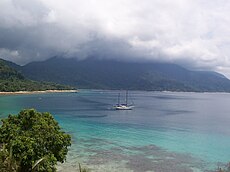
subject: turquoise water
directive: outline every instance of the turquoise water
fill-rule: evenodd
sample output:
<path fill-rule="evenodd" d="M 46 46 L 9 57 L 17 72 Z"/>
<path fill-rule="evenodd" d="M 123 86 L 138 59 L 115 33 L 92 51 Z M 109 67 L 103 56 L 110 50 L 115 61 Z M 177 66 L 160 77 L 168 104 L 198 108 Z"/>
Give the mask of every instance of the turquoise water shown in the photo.
<path fill-rule="evenodd" d="M 158 171 L 168 172 L 169 171 L 183 172 L 188 171 L 210 171 L 215 170 L 217 166 L 225 164 L 230 161 L 230 107 L 229 102 L 230 98 L 230 94 L 224 93 L 189 93 L 155 92 L 142 92 L 136 91 L 130 92 L 130 101 L 135 102 L 135 108 L 131 111 L 117 111 L 110 109 L 117 101 L 118 91 L 81 90 L 79 93 L 61 93 L 7 96 L 0 96 L 0 118 L 5 117 L 9 114 L 15 114 L 24 108 L 35 108 L 39 111 L 47 111 L 52 113 L 63 128 L 73 136 L 73 143 L 68 154 L 67 162 L 58 166 L 58 171 L 62 172 L 67 171 L 76 171 L 79 162 L 93 171 L 123 172 Z"/>

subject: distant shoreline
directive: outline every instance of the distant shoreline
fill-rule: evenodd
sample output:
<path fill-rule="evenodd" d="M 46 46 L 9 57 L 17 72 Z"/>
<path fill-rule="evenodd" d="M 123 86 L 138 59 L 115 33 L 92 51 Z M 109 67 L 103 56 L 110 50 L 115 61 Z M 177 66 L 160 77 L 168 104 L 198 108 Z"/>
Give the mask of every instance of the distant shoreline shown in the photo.
<path fill-rule="evenodd" d="M 46 90 L 44 91 L 23 91 L 9 92 L 0 92 L 0 96 L 3 95 L 13 95 L 28 94 L 36 94 L 51 93 L 69 93 L 67 92 L 71 93 L 78 92 L 78 90 Z"/>

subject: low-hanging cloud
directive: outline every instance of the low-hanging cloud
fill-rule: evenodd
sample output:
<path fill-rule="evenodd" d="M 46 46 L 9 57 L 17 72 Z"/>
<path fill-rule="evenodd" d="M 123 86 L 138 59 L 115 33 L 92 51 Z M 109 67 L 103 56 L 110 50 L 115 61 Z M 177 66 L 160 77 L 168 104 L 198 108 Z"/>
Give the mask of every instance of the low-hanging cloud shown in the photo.
<path fill-rule="evenodd" d="M 230 76 L 230 41 L 230 1 L 226 0 L 163 0 L 146 0 L 142 1 L 136 0 L 63 0 L 58 1 L 54 0 L 0 0 L 0 58 L 11 60 L 20 64 L 24 64 L 33 61 L 44 60 L 53 56 L 58 55 L 65 57 L 75 57 L 82 59 L 89 57 L 108 58 L 115 58 L 121 60 L 133 60 L 137 61 L 148 60 L 162 61 L 178 63 L 190 68 L 203 69 L 209 69 L 219 71 Z"/>

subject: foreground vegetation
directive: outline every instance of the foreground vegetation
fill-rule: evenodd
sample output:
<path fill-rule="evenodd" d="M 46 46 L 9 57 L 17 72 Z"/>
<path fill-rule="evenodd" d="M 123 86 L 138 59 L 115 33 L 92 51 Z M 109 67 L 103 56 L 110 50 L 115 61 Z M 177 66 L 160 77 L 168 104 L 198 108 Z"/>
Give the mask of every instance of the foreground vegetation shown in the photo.
<path fill-rule="evenodd" d="M 2 124 L 0 128 L 0 172 L 30 172 L 34 171 L 39 172 L 55 172 L 56 170 L 55 165 L 59 162 L 64 162 L 68 151 L 68 148 L 71 144 L 71 136 L 62 131 L 59 125 L 54 119 L 50 113 L 40 113 L 33 109 L 30 109 L 21 111 L 18 115 L 9 115 L 8 118 L 2 120 Z"/>

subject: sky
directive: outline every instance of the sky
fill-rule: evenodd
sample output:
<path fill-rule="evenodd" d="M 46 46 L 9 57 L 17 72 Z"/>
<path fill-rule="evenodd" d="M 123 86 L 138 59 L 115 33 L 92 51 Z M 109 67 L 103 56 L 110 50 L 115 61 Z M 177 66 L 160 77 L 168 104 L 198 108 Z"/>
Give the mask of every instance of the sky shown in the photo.
<path fill-rule="evenodd" d="M 74 57 L 80 59 L 91 57 L 103 59 L 114 59 L 128 61 L 155 61 L 175 63 L 194 70 L 213 70 L 221 73 L 230 78 L 230 0 L 118 0 L 0 0 L 0 58 L 6 59 L 22 65 L 34 61 L 38 61 L 45 60 L 54 56 L 61 56 L 65 58 Z"/>

